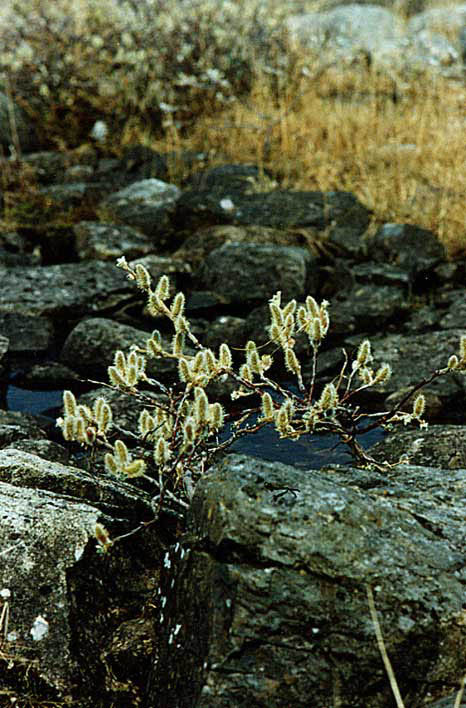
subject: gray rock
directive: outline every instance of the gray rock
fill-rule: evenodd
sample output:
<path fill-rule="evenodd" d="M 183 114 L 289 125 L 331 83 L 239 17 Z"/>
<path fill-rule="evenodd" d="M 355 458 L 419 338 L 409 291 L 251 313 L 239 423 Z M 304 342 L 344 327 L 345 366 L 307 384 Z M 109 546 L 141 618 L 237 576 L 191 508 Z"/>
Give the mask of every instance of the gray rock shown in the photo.
<path fill-rule="evenodd" d="M 134 259 L 151 253 L 154 249 L 154 244 L 147 236 L 132 228 L 127 226 L 94 222 L 82 221 L 75 225 L 73 229 L 76 241 L 76 250 L 80 260 L 98 260 L 115 262 L 117 258 L 124 256 L 128 259 Z"/>
<path fill-rule="evenodd" d="M 446 260 L 446 253 L 444 247 L 432 232 L 407 224 L 387 224 L 382 226 L 368 243 L 368 253 L 370 257 L 383 263 L 387 262 L 405 271 L 413 278 L 424 277 L 440 263 Z"/>
<path fill-rule="evenodd" d="M 101 205 L 101 211 L 106 221 L 125 224 L 137 228 L 153 240 L 154 247 L 158 249 L 170 247 L 173 251 L 173 229 L 171 225 L 170 218 L 174 210 L 176 202 L 180 194 L 180 190 L 174 185 L 152 178 L 136 182 L 108 197 Z"/>
<path fill-rule="evenodd" d="M 210 252 L 228 243 L 255 243 L 305 247 L 309 245 L 311 251 L 314 240 L 314 233 L 309 233 L 309 243 L 304 233 L 296 234 L 291 230 L 287 232 L 279 229 L 254 225 L 249 226 L 245 225 L 238 226 L 227 224 L 198 229 L 184 240 L 182 246 L 175 252 L 174 256 L 187 261 L 194 267 L 201 265 Z"/>
<path fill-rule="evenodd" d="M 7 695 L 39 703 L 44 699 L 92 708 L 100 703 L 111 705 L 116 699 L 121 700 L 124 692 L 127 706 L 141 694 L 144 684 L 135 667 L 125 673 L 126 685 L 115 688 L 115 674 L 108 683 L 106 679 L 110 657 L 116 650 L 116 637 L 122 634 L 122 620 L 137 619 L 147 598 L 150 580 L 161 560 L 162 549 L 156 535 L 150 528 L 139 539 L 141 556 L 137 561 L 134 555 L 134 539 L 129 543 L 123 539 L 104 557 L 98 555 L 94 534 L 97 523 L 103 523 L 113 537 L 133 529 L 143 518 L 151 515 L 147 496 L 127 485 L 109 481 L 11 448 L 0 452 L 0 588 L 9 590 L 10 615 L 6 640 L 2 642 L 2 655 L 8 658 L 10 670 L 2 673 L 2 691 Z M 153 648 L 149 642 L 140 656 L 141 665 L 148 664 L 145 652 Z"/>
<path fill-rule="evenodd" d="M 71 209 L 81 205 L 85 196 L 88 192 L 88 187 L 87 182 L 71 182 L 73 183 L 54 184 L 42 187 L 39 192 L 46 198 L 48 207 L 52 212 L 61 209 Z"/>
<path fill-rule="evenodd" d="M 5 370 L 7 362 L 7 356 L 10 344 L 9 338 L 0 333 L 0 374 L 2 374 Z"/>
<path fill-rule="evenodd" d="M 293 41 L 312 49 L 328 60 L 352 60 L 361 51 L 365 52 L 381 66 L 390 69 L 409 70 L 438 68 L 447 76 L 461 77 L 461 28 L 464 24 L 464 5 L 452 8 L 433 8 L 412 17 L 408 23 L 390 9 L 365 3 L 361 4 L 345 4 L 323 11 L 292 15 L 286 23 Z M 410 14 L 417 11 L 415 7 L 410 7 Z M 451 41 L 452 36 L 458 35 L 458 40 Z M 415 2 L 410 5 L 420 5 Z"/>
<path fill-rule="evenodd" d="M 426 30 L 450 36 L 461 31 L 466 25 L 466 3 L 460 3 L 458 4 L 453 4 L 443 7 L 432 7 L 411 17 L 408 23 L 408 30 L 412 32 L 418 32 Z"/>
<path fill-rule="evenodd" d="M 377 50 L 381 44 L 401 39 L 404 33 L 403 21 L 390 10 L 379 5 L 363 4 L 349 4 L 340 6 L 330 10 L 291 16 L 286 23 L 293 39 L 298 42 L 304 47 L 317 50 L 330 48 L 339 52 L 357 49 L 364 49 L 370 51 Z"/>
<path fill-rule="evenodd" d="M 242 304 L 253 301 L 269 299 L 278 290 L 282 291 L 283 303 L 292 298 L 300 298 L 304 296 L 308 268 L 312 268 L 314 259 L 308 251 L 295 247 L 280 246 L 268 244 L 228 243 L 211 252 L 197 274 L 198 287 L 213 291 L 231 303 Z"/>
<path fill-rule="evenodd" d="M 460 64 L 460 50 L 455 46 L 444 36 L 429 29 L 424 29 L 407 35 L 400 49 L 404 49 L 403 63 L 412 67 L 429 68 L 444 68 Z M 396 63 L 396 53 L 394 52 L 393 62 Z"/>
<path fill-rule="evenodd" d="M 52 462 L 57 462 L 65 465 L 69 462 L 70 456 L 70 452 L 62 446 L 48 439 L 44 438 L 35 440 L 25 439 L 19 439 L 14 441 L 3 447 L 4 450 L 11 449 L 30 454 Z"/>
<path fill-rule="evenodd" d="M 107 367 L 113 364 L 115 351 L 120 349 L 127 353 L 134 345 L 145 349 L 145 344 L 151 333 L 104 318 L 91 318 L 80 322 L 71 332 L 67 338 L 61 351 L 60 358 L 63 363 L 86 378 L 96 378 L 107 381 Z M 148 359 L 146 370 L 149 376 L 159 379 L 172 379 L 177 378 L 177 363 L 173 360 L 160 358 L 160 359 Z M 170 349 L 170 340 L 166 339 L 165 346 Z"/>
<path fill-rule="evenodd" d="M 15 355 L 24 354 L 32 354 L 43 353 L 50 349 L 54 339 L 54 329 L 51 321 L 46 317 L 40 317 L 29 315 L 23 315 L 13 311 L 0 314 L 0 331 L 9 338 L 10 344 L 10 353 Z"/>
<path fill-rule="evenodd" d="M 439 682 L 454 684 L 463 673 L 466 631 L 457 621 L 462 612 L 466 579 L 464 540 L 465 471 L 440 472 L 412 466 L 398 469 L 392 478 L 337 466 L 319 472 L 299 470 L 234 454 L 215 467 L 197 485 L 190 512 L 190 534 L 167 555 L 160 594 L 160 656 L 154 668 L 150 688 L 152 704 L 207 707 L 255 705 L 286 706 L 331 705 L 337 696 L 347 706 L 374 708 L 392 705 L 391 691 L 378 650 L 368 606 L 367 585 L 371 585 L 385 644 L 406 705 L 432 694 Z"/>
<path fill-rule="evenodd" d="M 466 321 L 466 294 L 463 289 L 450 292 L 448 298 L 451 303 L 446 312 L 439 322 L 442 329 L 446 329 L 455 328 L 463 326 Z"/>
<path fill-rule="evenodd" d="M 351 269 L 355 282 L 362 284 L 371 284 L 377 286 L 396 286 L 394 287 L 409 289 L 410 281 L 409 274 L 403 269 L 384 263 L 377 263 L 367 262 L 352 265 Z"/>
<path fill-rule="evenodd" d="M 369 449 L 370 455 L 380 462 L 386 461 L 392 464 L 397 463 L 404 454 L 409 460 L 410 464 L 447 469 L 466 469 L 466 433 L 464 426 L 450 425 L 431 425 L 425 430 L 402 430 L 398 429 L 393 431 Z"/>
<path fill-rule="evenodd" d="M 79 382 L 79 376 L 69 368 L 55 361 L 47 361 L 39 364 L 34 364 L 30 367 L 17 373 L 15 377 L 15 385 L 28 389 L 35 389 L 56 390 L 70 387 L 71 384 Z"/>
<path fill-rule="evenodd" d="M 460 30 L 458 39 L 460 50 L 461 55 L 463 63 L 464 65 L 466 62 L 466 26 Z"/>
<path fill-rule="evenodd" d="M 347 293 L 341 293 L 340 297 L 332 301 L 330 309 L 330 321 L 329 336 L 335 335 L 346 336 L 352 333 L 380 331 L 380 328 L 385 327 L 390 323 L 396 323 L 408 308 L 408 304 L 403 290 L 398 287 L 387 285 L 375 287 L 371 284 L 357 285 Z"/>
<path fill-rule="evenodd" d="M 162 275 L 169 275 L 171 283 L 175 285 L 182 284 L 191 273 L 191 268 L 189 264 L 176 257 L 162 256 L 151 254 L 144 257 L 138 257 L 128 263 L 133 268 L 137 263 L 144 265 L 148 271 L 152 279 L 154 287 Z"/>
<path fill-rule="evenodd" d="M 40 184 L 44 186 L 63 182 L 67 169 L 72 166 L 75 160 L 72 155 L 59 151 L 41 151 L 28 154 L 23 159 L 24 164 L 33 170 L 35 180 Z"/>
<path fill-rule="evenodd" d="M 124 273 L 113 264 L 96 261 L 92 261 L 77 264 L 72 263 L 34 268 L 26 267 L 12 268 L 3 275 L 0 297 L 0 313 L 15 313 L 30 316 L 46 316 L 56 318 L 71 318 L 93 313 L 104 312 L 129 296 L 134 292 Z"/>
<path fill-rule="evenodd" d="M 41 260 L 40 249 L 36 248 L 32 249 L 26 238 L 15 231 L 0 231 L 0 266 L 10 267 L 21 266 L 35 266 L 41 264 Z"/>
<path fill-rule="evenodd" d="M 378 390 L 388 395 L 398 390 L 411 386 L 430 376 L 434 370 L 446 367 L 450 356 L 458 353 L 460 339 L 466 330 L 452 329 L 447 331 L 429 332 L 424 334 L 412 335 L 391 334 L 384 337 L 375 337 L 371 339 L 373 355 L 376 363 L 388 362 L 392 368 L 392 376 L 388 382 L 377 387 Z M 426 386 L 425 390 L 433 393 L 439 397 L 445 406 L 457 397 L 462 398 L 466 390 L 466 376 L 459 374 L 448 374 L 437 379 Z"/>
<path fill-rule="evenodd" d="M 349 192 L 303 192 L 287 190 L 259 191 L 253 190 L 249 193 L 242 188 L 230 187 L 222 182 L 217 188 L 184 191 L 178 200 L 175 217 L 178 227 L 194 230 L 220 224 L 228 224 L 265 227 L 284 230 L 296 228 L 311 228 L 318 231 L 340 227 L 346 227 L 346 237 L 349 238 L 351 234 L 362 235 L 369 224 L 370 212 Z"/>
<path fill-rule="evenodd" d="M 122 514 L 124 518 L 140 521 L 142 517 L 152 515 L 149 495 L 129 484 L 119 481 L 108 475 L 101 474 L 97 476 L 76 467 L 69 467 L 14 448 L 0 450 L 0 481 L 11 484 L 16 487 L 45 490 L 51 493 L 91 503 L 100 510 L 117 518 Z"/>
<path fill-rule="evenodd" d="M 32 415 L 13 411 L 8 411 L 0 410 L 0 447 L 4 447 L 17 441 L 24 440 L 35 440 L 45 438 L 44 430 L 40 427 L 38 421 Z"/>

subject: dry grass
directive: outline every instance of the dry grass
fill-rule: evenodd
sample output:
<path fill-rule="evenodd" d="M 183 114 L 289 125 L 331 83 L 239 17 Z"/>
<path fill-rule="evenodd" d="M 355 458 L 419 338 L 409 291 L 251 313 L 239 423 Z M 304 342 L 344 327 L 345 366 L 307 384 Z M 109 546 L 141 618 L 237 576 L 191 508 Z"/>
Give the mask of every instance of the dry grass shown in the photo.
<path fill-rule="evenodd" d="M 298 77 L 275 98 L 262 77 L 258 78 L 250 97 L 220 114 L 206 114 L 197 120 L 195 128 L 182 138 L 177 134 L 154 144 L 165 150 L 167 145 L 209 152 L 213 161 L 258 162 L 279 174 L 283 185 L 294 189 L 345 190 L 354 192 L 373 212 L 376 221 L 412 223 L 434 231 L 453 257 L 466 250 L 466 143 L 464 139 L 466 90 L 459 83 L 429 75 L 404 81 L 392 76 L 379 74 L 364 65 L 343 70 L 331 66 L 325 71 Z"/>
<path fill-rule="evenodd" d="M 274 19 L 263 11 L 256 17 L 253 3 L 230 3 L 222 13 L 216 0 L 206 0 L 189 11 L 160 0 L 137 3 L 138 12 L 121 11 L 116 1 L 62 0 L 24 0 L 18 7 L 18 28 L 1 29 L 4 50 L 0 57 L 0 76 L 11 82 L 13 97 L 41 129 L 51 145 L 63 149 L 83 144 L 96 118 L 108 122 L 111 147 L 117 153 L 125 143 L 141 141 L 163 151 L 197 150 L 209 154 L 211 165 L 223 162 L 256 162 L 278 174 L 281 186 L 297 189 L 350 190 L 373 211 L 375 222 L 408 222 L 434 231 L 453 257 L 466 252 L 466 143 L 464 139 L 466 91 L 464 82 L 443 79 L 433 74 L 406 76 L 374 68 L 363 54 L 346 66 L 341 59 L 324 65 L 322 59 L 291 46 L 287 54 L 280 13 Z M 258 52 L 251 27 L 267 27 L 265 46 Z M 184 177 L 181 164 L 173 164 L 172 179 L 178 181 Z M 317 0 L 313 9 L 318 9 L 323 0 Z"/>

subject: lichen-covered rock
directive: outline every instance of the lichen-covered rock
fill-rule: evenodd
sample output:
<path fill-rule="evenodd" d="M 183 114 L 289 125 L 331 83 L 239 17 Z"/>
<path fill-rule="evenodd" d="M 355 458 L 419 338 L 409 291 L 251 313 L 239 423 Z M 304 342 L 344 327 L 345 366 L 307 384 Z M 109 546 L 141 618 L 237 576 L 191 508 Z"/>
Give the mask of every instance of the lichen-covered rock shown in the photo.
<path fill-rule="evenodd" d="M 40 317 L 29 315 L 24 315 L 15 311 L 0 313 L 0 331 L 9 338 L 10 344 L 9 350 L 12 355 L 32 355 L 45 352 L 51 348 L 54 338 L 54 330 L 51 320 L 46 317 Z"/>
<path fill-rule="evenodd" d="M 138 541 L 139 555 L 134 553 L 134 541 L 121 540 L 108 555 L 98 555 L 95 538 L 96 523 L 103 524 L 114 537 L 132 530 L 143 520 L 152 517 L 149 497 L 143 492 L 112 480 L 96 477 L 81 470 L 45 460 L 22 451 L 10 449 L 0 451 L 0 590 L 7 591 L 10 609 L 8 626 L 2 625 L 2 650 L 0 658 L 0 679 L 3 695 L 38 703 L 48 700 L 91 708 L 97 705 L 109 705 L 123 697 L 127 705 L 139 705 L 145 682 L 137 666 L 128 667 L 121 682 L 109 670 L 110 659 L 122 642 L 117 641 L 125 623 L 138 621 L 156 578 L 162 554 L 161 544 L 154 529 L 148 528 Z M 138 649 L 141 660 L 153 654 L 152 634 L 147 630 L 144 644 Z M 0 594 L 0 605 L 4 604 L 7 594 Z"/>
<path fill-rule="evenodd" d="M 421 467 L 402 467 L 389 476 L 336 466 L 314 473 L 232 454 L 198 483 L 190 511 L 190 531 L 184 542 L 176 545 L 164 561 L 165 573 L 159 599 L 162 642 L 160 658 L 152 673 L 150 700 L 175 707 L 280 706 L 333 706 L 336 701 L 353 708 L 387 708 L 393 704 L 390 686 L 377 648 L 366 588 L 371 586 L 386 648 L 406 704 L 437 694 L 438 686 L 454 686 L 464 670 L 466 635 L 463 606 L 466 586 L 464 535 L 465 470 L 435 472 Z"/>
<path fill-rule="evenodd" d="M 101 205 L 106 220 L 128 225 L 137 228 L 153 240 L 154 246 L 159 249 L 170 247 L 173 251 L 173 229 L 171 225 L 171 216 L 181 191 L 176 186 L 154 178 L 150 178 L 136 182 L 121 190 L 110 195 Z"/>
<path fill-rule="evenodd" d="M 331 45 L 333 49 L 339 52 L 362 48 L 370 51 L 380 48 L 380 44 L 392 42 L 403 37 L 404 31 L 403 21 L 390 10 L 377 5 L 352 3 L 333 8 L 323 12 L 314 12 L 293 16 L 288 19 L 287 25 L 293 39 L 308 48 L 320 49 L 327 48 Z"/>
<path fill-rule="evenodd" d="M 6 411 L 0 409 L 0 448 L 21 440 L 35 440 L 45 438 L 44 430 L 39 425 L 37 419 L 32 415 L 15 411 Z"/>
<path fill-rule="evenodd" d="M 369 449 L 369 453 L 379 462 L 388 462 L 395 465 L 403 456 L 412 464 L 447 469 L 466 469 L 466 431 L 463 426 L 451 425 L 431 425 L 425 430 L 414 429 L 408 430 L 395 430 L 391 432 L 379 442 Z"/>
<path fill-rule="evenodd" d="M 32 316 L 48 316 L 54 318 L 71 318 L 104 311 L 120 302 L 134 291 L 122 271 L 116 268 L 114 264 L 97 261 L 89 261 L 81 263 L 69 263 L 39 267 L 18 267 L 9 269 L 2 275 L 2 287 L 0 291 L 0 313 L 14 313 Z"/>
<path fill-rule="evenodd" d="M 308 267 L 312 268 L 314 259 L 310 253 L 302 248 L 282 246 L 268 244 L 228 243 L 211 252 L 197 274 L 197 282 L 200 288 L 214 291 L 228 302 L 238 304 L 249 302 L 269 300 L 278 289 L 282 292 L 283 302 L 293 298 L 304 298 Z"/>
<path fill-rule="evenodd" d="M 119 257 L 124 256 L 129 260 L 144 256 L 154 251 L 154 245 L 149 237 L 128 226 L 96 222 L 81 221 L 72 228 L 76 239 L 76 249 L 80 260 L 98 260 L 115 262 Z"/>
<path fill-rule="evenodd" d="M 385 263 L 387 262 L 404 270 L 413 278 L 417 278 L 428 275 L 438 264 L 446 260 L 445 249 L 433 233 L 415 226 L 407 224 L 386 224 L 382 226 L 368 243 L 368 253 L 375 260 Z"/>
<path fill-rule="evenodd" d="M 107 367 L 113 364 L 115 351 L 119 349 L 127 353 L 132 346 L 138 346 L 145 349 L 145 343 L 150 336 L 149 332 L 105 318 L 90 318 L 79 323 L 71 332 L 65 342 L 60 357 L 62 362 L 75 371 L 86 377 L 99 377 L 107 380 Z M 177 362 L 170 359 L 158 358 L 147 360 L 146 370 L 149 375 L 156 378 L 176 377 Z M 169 349 L 170 345 L 168 338 L 164 343 Z"/>

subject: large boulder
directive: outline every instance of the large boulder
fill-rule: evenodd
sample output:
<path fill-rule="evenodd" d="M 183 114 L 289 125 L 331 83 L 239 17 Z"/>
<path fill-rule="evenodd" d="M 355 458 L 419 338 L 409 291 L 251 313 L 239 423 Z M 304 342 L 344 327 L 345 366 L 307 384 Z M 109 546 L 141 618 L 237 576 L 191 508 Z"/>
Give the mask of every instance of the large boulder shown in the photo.
<path fill-rule="evenodd" d="M 464 536 L 465 470 L 447 471 L 405 465 L 387 475 L 337 466 L 319 471 L 299 471 L 285 465 L 231 455 L 198 483 L 191 507 L 189 533 L 164 559 L 165 570 L 159 597 L 161 653 L 152 675 L 149 704 L 196 708 L 256 705 L 271 708 L 345 705 L 356 708 L 387 708 L 394 704 L 389 682 L 380 656 L 368 604 L 368 588 L 372 589 L 382 636 L 406 705 L 420 704 L 457 684 L 463 673 L 466 648 L 464 602 L 466 582 Z"/>
<path fill-rule="evenodd" d="M 0 451 L 0 613 L 2 617 L 2 650 L 0 656 L 0 681 L 3 696 L 21 704 L 23 700 L 36 705 L 46 701 L 91 707 L 98 705 L 139 705 L 145 679 L 140 673 L 153 649 L 153 633 L 141 613 L 162 556 L 161 544 L 151 529 L 139 540 L 143 558 L 134 553 L 134 541 L 122 541 L 113 548 L 111 554 L 99 554 L 96 542 L 96 524 L 103 524 L 115 536 L 135 528 L 140 522 L 151 518 L 150 498 L 143 492 L 109 479 L 96 479 L 94 475 L 14 449 Z M 137 641 L 132 643 L 125 637 L 131 624 Z M 139 667 L 130 664 L 131 653 L 138 655 Z M 9 608 L 9 620 L 1 611 L 7 601 Z M 124 671 L 120 662 L 126 652 L 128 658 Z M 127 683 L 118 680 L 124 675 Z"/>

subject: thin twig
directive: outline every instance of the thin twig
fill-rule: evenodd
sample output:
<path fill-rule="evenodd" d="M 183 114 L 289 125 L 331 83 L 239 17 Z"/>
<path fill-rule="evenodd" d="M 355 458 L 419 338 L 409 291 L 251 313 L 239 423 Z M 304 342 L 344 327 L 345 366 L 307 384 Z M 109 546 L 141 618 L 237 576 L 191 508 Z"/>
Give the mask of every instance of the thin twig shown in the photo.
<path fill-rule="evenodd" d="M 376 636 L 378 646 L 390 684 L 397 706 L 397 708 L 405 708 L 393 670 L 391 663 L 386 650 L 381 630 L 380 624 L 378 620 L 372 589 L 367 583 L 366 588 L 370 612 Z"/>
<path fill-rule="evenodd" d="M 453 708 L 460 708 L 466 684 L 466 674 L 465 674 L 462 679 L 460 684 L 460 688 L 457 694 Z"/>

